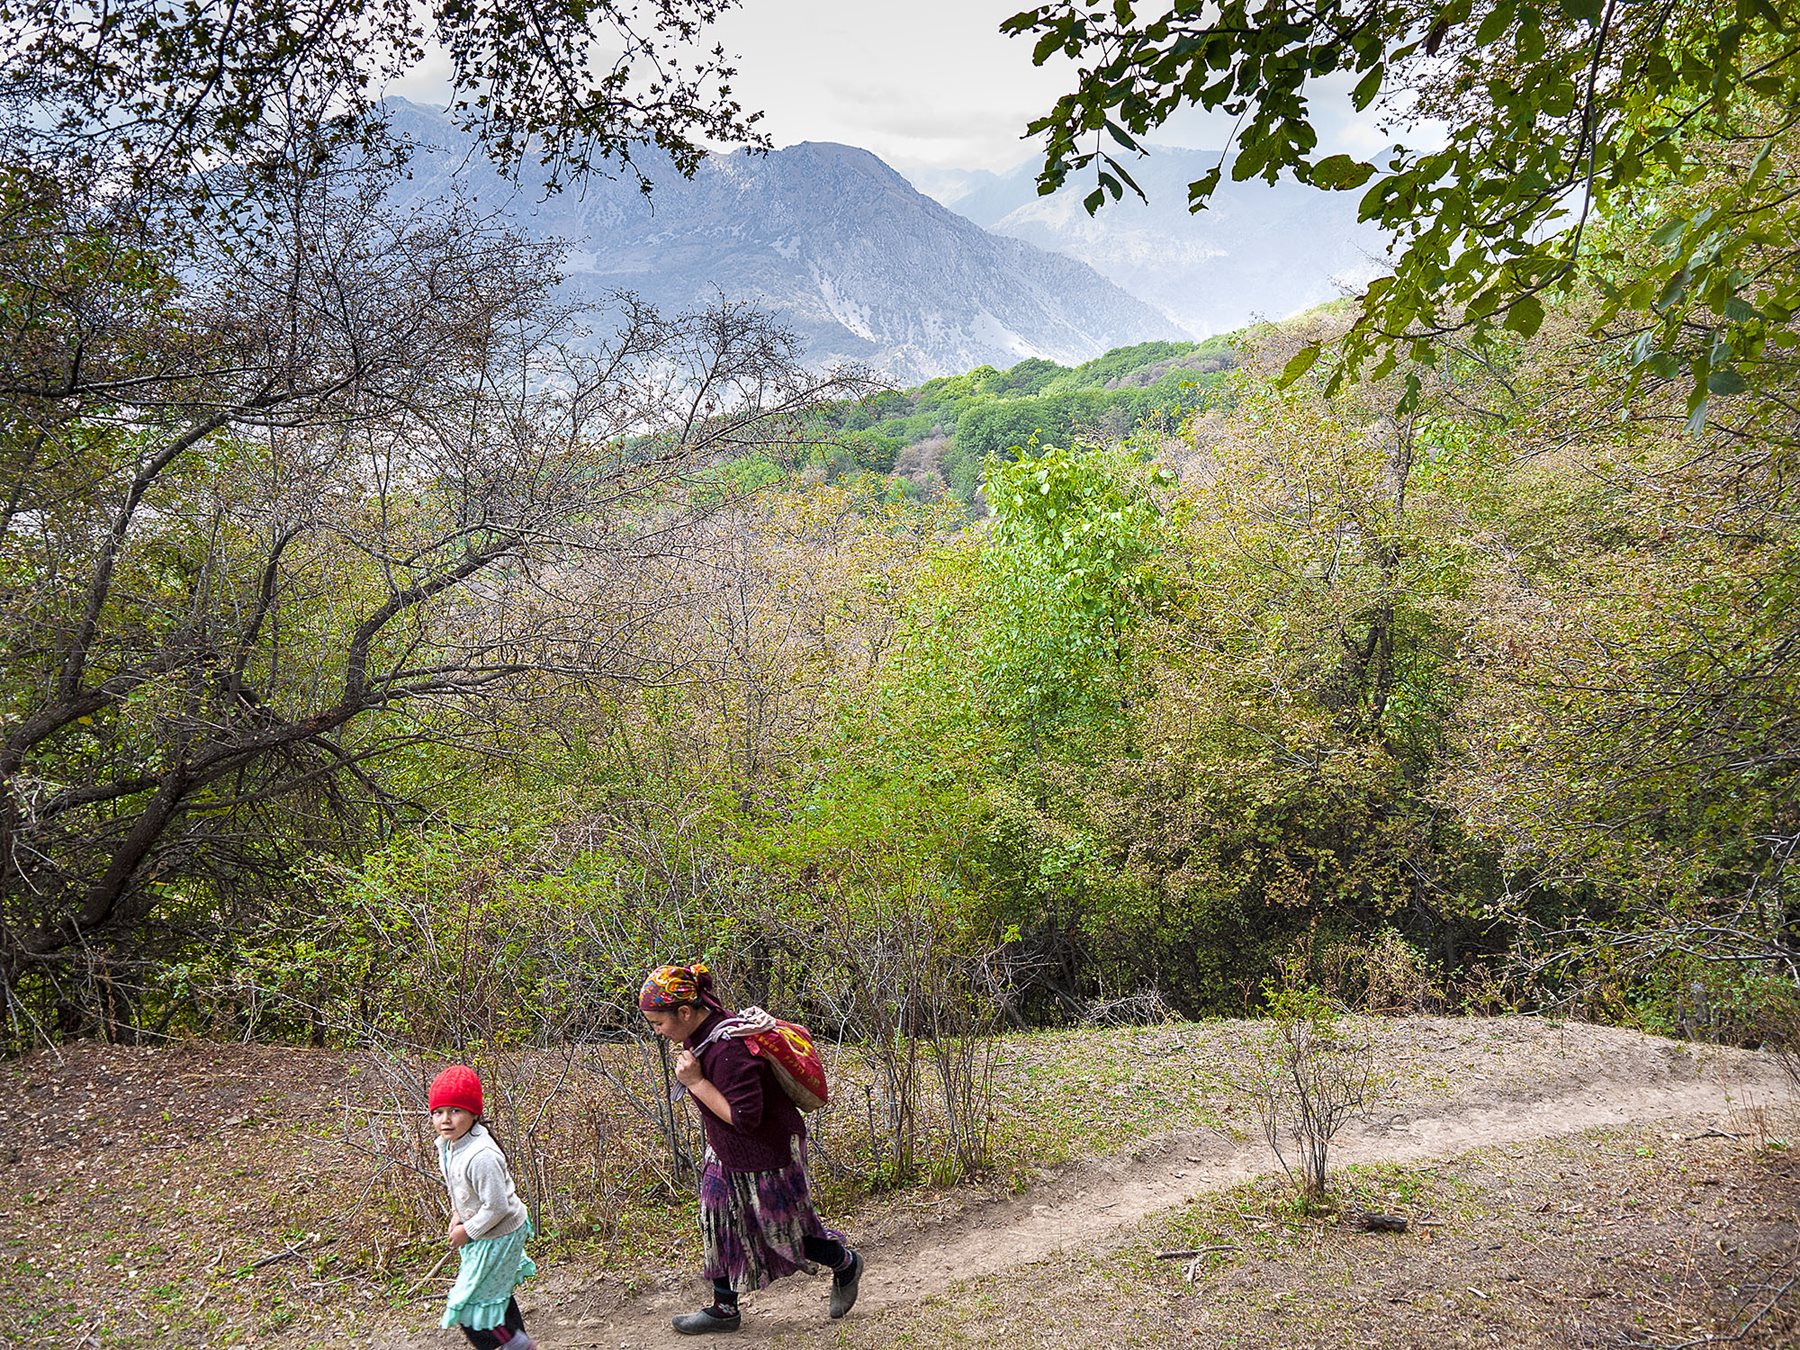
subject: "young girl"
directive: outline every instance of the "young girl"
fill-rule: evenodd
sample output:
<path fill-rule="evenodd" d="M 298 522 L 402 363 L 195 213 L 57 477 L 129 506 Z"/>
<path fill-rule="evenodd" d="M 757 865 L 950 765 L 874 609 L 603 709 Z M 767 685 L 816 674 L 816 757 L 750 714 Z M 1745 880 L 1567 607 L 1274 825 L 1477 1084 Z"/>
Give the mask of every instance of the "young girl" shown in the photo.
<path fill-rule="evenodd" d="M 654 1032 L 683 1047 L 674 1071 L 699 1108 L 708 1144 L 699 1187 L 704 1253 L 703 1274 L 713 1282 L 714 1301 L 708 1307 L 673 1318 L 674 1330 L 686 1335 L 736 1331 L 740 1326 L 738 1296 L 801 1269 L 813 1272 L 822 1264 L 834 1272 L 828 1307 L 831 1319 L 842 1318 L 856 1301 L 864 1262 L 840 1233 L 825 1228 L 812 1205 L 806 1162 L 806 1133 L 802 1116 L 765 1063 L 721 1026 L 732 1016 L 712 993 L 713 979 L 705 965 L 663 966 L 650 974 L 640 994 L 640 1007 Z"/>
<path fill-rule="evenodd" d="M 526 1207 L 517 1196 L 504 1155 L 481 1121 L 483 1096 L 479 1077 L 468 1066 L 454 1065 L 443 1070 L 431 1084 L 428 1100 L 440 1164 L 450 1196 L 452 1214 L 447 1236 L 452 1250 L 460 1250 L 459 1274 L 448 1295 L 440 1325 L 445 1328 L 460 1325 L 468 1341 L 479 1350 L 536 1350 L 536 1344 L 526 1332 L 513 1292 L 519 1282 L 535 1273 L 535 1266 L 523 1247 L 532 1231 Z"/>

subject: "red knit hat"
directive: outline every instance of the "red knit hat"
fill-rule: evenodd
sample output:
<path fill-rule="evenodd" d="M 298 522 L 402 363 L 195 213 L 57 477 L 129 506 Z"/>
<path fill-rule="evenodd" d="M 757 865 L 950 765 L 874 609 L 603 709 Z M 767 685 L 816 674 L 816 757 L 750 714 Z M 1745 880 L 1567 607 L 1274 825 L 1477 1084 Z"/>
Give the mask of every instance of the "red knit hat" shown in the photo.
<path fill-rule="evenodd" d="M 451 1065 L 438 1074 L 429 1088 L 428 1107 L 434 1111 L 442 1107 L 459 1107 L 478 1117 L 482 1114 L 483 1102 L 482 1086 L 479 1078 L 472 1068 L 464 1065 Z"/>

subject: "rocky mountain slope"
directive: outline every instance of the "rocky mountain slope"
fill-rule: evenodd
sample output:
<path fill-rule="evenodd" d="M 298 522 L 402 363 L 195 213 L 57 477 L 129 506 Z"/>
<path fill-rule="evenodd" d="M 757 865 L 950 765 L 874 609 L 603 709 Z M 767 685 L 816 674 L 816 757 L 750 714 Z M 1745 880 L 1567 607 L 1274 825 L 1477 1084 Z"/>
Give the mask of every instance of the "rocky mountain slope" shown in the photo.
<path fill-rule="evenodd" d="M 1004 367 L 1033 355 L 1073 365 L 1119 345 L 1181 335 L 1167 317 L 1075 260 L 983 229 L 915 190 L 906 180 L 869 152 L 829 143 L 802 143 L 761 157 L 740 153 L 712 157 L 689 181 L 669 170 L 652 173 L 657 189 L 647 200 L 632 182 L 599 181 L 546 198 L 538 181 L 511 186 L 498 177 L 448 121 L 430 110 L 397 99 L 388 105 L 394 128 L 417 144 L 409 194 L 423 197 L 456 189 L 497 207 L 530 235 L 566 241 L 566 290 L 576 298 L 629 288 L 660 307 L 688 308 L 726 297 L 756 299 L 798 335 L 812 361 L 862 361 L 904 384 L 989 363 Z"/>

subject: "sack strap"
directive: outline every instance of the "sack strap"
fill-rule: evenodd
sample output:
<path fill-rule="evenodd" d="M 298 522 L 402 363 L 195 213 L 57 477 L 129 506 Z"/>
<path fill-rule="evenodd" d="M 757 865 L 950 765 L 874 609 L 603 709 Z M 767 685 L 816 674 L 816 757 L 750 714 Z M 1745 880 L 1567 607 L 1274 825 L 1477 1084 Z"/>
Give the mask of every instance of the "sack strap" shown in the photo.
<path fill-rule="evenodd" d="M 696 1055 L 718 1041 L 728 1038 L 742 1039 L 773 1030 L 777 1024 L 776 1019 L 760 1007 L 750 1006 L 743 1009 L 734 1017 L 728 1018 L 713 1030 L 693 1051 Z M 687 1091 L 686 1085 L 676 1082 L 671 1094 L 671 1101 L 678 1101 Z"/>
<path fill-rule="evenodd" d="M 695 1054 L 724 1038 L 743 1039 L 770 1031 L 776 1028 L 776 1019 L 760 1007 L 751 1006 L 740 1010 L 736 1016 L 725 1020 L 695 1049 Z"/>

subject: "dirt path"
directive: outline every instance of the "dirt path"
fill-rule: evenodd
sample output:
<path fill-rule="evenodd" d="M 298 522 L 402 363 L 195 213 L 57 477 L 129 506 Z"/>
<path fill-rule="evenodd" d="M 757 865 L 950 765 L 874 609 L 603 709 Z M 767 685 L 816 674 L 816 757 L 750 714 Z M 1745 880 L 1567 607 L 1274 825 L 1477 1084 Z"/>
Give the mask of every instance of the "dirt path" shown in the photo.
<path fill-rule="evenodd" d="M 1333 1144 L 1332 1165 L 1378 1161 L 1409 1162 L 1608 1127 L 1669 1121 L 1690 1129 L 1742 1127 L 1756 1108 L 1787 1101 L 1788 1087 L 1773 1060 L 1746 1052 L 1692 1049 L 1615 1029 L 1569 1025 L 1483 1052 L 1457 1024 L 1445 1023 L 1435 1044 L 1428 1039 L 1409 1067 L 1425 1088 L 1399 1096 L 1372 1120 L 1347 1127 Z M 858 1236 L 870 1267 L 856 1312 L 859 1321 L 942 1294 L 981 1270 L 1026 1266 L 1066 1248 L 1095 1249 L 1118 1243 L 1144 1217 L 1272 1169 L 1270 1155 L 1260 1137 L 1244 1140 L 1214 1131 L 1181 1131 L 1161 1137 L 1128 1155 L 1087 1163 L 1017 1199 L 974 1205 L 949 1221 Z M 669 1330 L 669 1316 L 699 1304 L 698 1280 L 656 1290 L 611 1308 L 600 1307 L 578 1287 L 556 1280 L 537 1289 L 532 1326 L 549 1350 L 627 1350 L 693 1343 Z M 733 1344 L 830 1343 L 825 1280 L 799 1277 L 744 1300 L 745 1324 Z M 439 1344 L 422 1339 L 392 1342 L 397 1348 Z"/>

